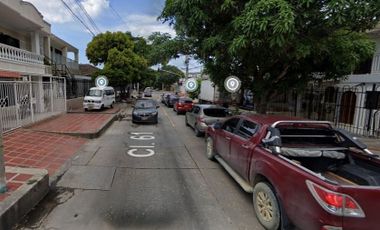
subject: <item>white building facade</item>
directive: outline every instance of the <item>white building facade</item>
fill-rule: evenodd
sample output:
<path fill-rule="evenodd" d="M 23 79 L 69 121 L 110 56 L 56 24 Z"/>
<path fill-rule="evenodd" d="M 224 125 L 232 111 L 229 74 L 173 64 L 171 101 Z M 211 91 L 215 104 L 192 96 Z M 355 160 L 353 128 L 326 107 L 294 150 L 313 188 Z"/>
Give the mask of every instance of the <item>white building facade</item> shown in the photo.
<path fill-rule="evenodd" d="M 79 71 L 78 58 L 78 49 L 61 39 L 51 33 L 51 25 L 44 20 L 42 15 L 31 3 L 20 0 L 2 0 L 0 3 L 0 13 L 1 17 L 0 24 L 0 112 L 1 130 L 6 131 L 41 120 L 47 117 L 61 113 L 66 111 L 66 78 L 74 78 L 67 75 L 71 73 L 76 73 Z"/>

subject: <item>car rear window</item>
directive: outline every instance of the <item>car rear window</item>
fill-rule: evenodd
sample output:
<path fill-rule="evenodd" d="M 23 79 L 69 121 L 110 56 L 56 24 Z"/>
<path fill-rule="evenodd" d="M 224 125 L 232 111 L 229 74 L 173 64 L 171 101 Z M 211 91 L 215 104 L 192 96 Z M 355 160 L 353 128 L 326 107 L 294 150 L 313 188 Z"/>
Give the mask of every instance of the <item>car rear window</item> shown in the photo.
<path fill-rule="evenodd" d="M 207 116 L 216 117 L 226 117 L 228 115 L 228 111 L 226 109 L 220 108 L 207 108 L 203 110 L 205 115 Z"/>
<path fill-rule="evenodd" d="M 192 103 L 192 100 L 188 99 L 180 99 L 180 103 Z"/>

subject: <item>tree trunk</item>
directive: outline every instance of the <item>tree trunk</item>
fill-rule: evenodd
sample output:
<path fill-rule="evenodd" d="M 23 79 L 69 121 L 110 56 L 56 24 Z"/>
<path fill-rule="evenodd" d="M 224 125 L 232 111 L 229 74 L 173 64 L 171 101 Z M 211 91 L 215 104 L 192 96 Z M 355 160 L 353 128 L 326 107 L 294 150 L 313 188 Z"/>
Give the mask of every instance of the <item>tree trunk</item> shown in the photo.
<path fill-rule="evenodd" d="M 271 95 L 267 92 L 263 92 L 258 96 L 254 97 L 255 109 L 258 114 L 266 114 L 267 112 L 269 99 L 270 99 L 269 95 Z"/>

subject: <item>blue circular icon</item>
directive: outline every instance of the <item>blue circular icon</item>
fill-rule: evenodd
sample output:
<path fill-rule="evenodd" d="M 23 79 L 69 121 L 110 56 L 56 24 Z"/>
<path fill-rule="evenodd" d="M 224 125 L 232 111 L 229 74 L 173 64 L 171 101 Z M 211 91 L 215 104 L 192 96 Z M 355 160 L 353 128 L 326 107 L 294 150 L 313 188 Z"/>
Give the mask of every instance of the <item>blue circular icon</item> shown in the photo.
<path fill-rule="evenodd" d="M 95 85 L 98 87 L 102 88 L 107 87 L 108 83 L 108 80 L 106 76 L 98 76 L 95 80 Z"/>
<path fill-rule="evenodd" d="M 196 79 L 192 78 L 188 79 L 185 82 L 185 90 L 188 92 L 192 92 L 196 91 L 198 87 L 198 83 L 197 83 Z"/>

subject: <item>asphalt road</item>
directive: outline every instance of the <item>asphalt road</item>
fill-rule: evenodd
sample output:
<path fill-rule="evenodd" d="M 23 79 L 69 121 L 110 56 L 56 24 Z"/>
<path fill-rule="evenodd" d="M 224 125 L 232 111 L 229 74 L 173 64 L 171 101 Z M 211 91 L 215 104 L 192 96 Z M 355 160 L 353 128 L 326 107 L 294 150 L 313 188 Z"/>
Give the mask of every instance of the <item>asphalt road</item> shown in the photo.
<path fill-rule="evenodd" d="M 89 142 L 74 160 L 72 166 L 63 176 L 57 184 L 57 190 L 52 192 L 25 220 L 19 229 L 116 229 L 263 229 L 257 221 L 253 211 L 251 195 L 244 192 L 234 180 L 216 163 L 208 160 L 205 155 L 205 145 L 204 138 L 197 138 L 191 128 L 185 126 L 184 115 L 177 116 L 171 109 L 161 105 L 159 112 L 159 123 L 155 125 L 137 125 L 126 119 L 116 122 L 99 138 Z"/>

